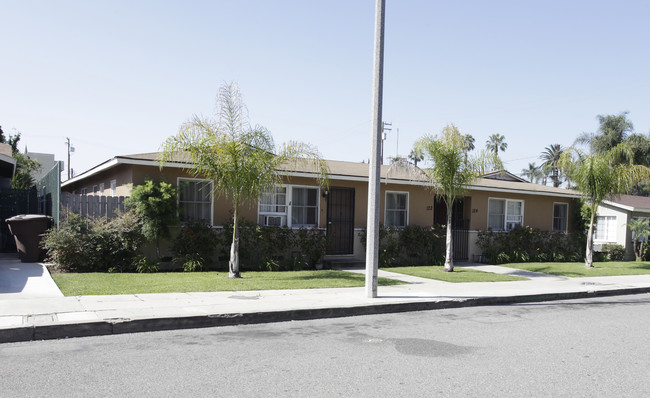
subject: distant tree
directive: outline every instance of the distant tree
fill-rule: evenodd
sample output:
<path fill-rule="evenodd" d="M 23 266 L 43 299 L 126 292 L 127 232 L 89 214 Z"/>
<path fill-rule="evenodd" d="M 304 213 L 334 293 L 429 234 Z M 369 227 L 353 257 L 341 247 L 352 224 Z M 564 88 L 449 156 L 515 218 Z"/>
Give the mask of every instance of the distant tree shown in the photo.
<path fill-rule="evenodd" d="M 619 144 L 610 150 L 596 154 L 586 154 L 575 148 L 566 149 L 560 159 L 560 168 L 569 178 L 581 193 L 585 202 L 589 206 L 591 217 L 589 224 L 585 261 L 585 265 L 588 269 L 593 267 L 593 236 L 594 222 L 598 208 L 602 201 L 620 194 L 626 193 L 639 181 L 650 178 L 650 168 L 640 165 L 633 165 L 631 161 L 632 153 L 629 147 L 624 144 Z"/>
<path fill-rule="evenodd" d="M 420 148 L 413 148 L 410 153 L 408 157 L 413 163 L 416 167 L 418 163 L 424 159 L 424 154 Z"/>
<path fill-rule="evenodd" d="M 41 168 L 41 164 L 37 161 L 29 157 L 25 154 L 21 154 L 18 149 L 18 145 L 21 136 L 20 132 L 17 132 L 13 135 L 6 137 L 0 126 L 0 143 L 10 144 L 12 151 L 12 156 L 16 161 L 16 170 L 10 184 L 12 189 L 28 189 L 35 185 L 35 181 L 32 174 Z"/>
<path fill-rule="evenodd" d="M 636 261 L 642 261 L 645 251 L 648 237 L 650 237 L 650 224 L 648 219 L 640 218 L 632 218 L 628 224 L 629 229 L 634 233 L 633 245 L 633 249 L 635 254 Z"/>
<path fill-rule="evenodd" d="M 541 167 L 545 172 L 551 178 L 554 187 L 558 187 L 561 185 L 562 181 L 559 165 L 560 158 L 564 149 L 560 144 L 553 144 L 546 147 L 540 158 L 543 162 Z"/>
<path fill-rule="evenodd" d="M 127 207 L 133 210 L 142 223 L 142 232 L 144 236 L 148 241 L 156 243 L 156 251 L 158 258 L 161 258 L 159 242 L 161 238 L 170 238 L 170 226 L 178 224 L 177 209 L 177 190 L 170 184 L 164 181 L 156 182 L 148 178 L 143 184 L 134 187 L 126 203 Z"/>
<path fill-rule="evenodd" d="M 633 132 L 633 126 L 632 122 L 628 120 L 627 116 L 629 112 L 623 112 L 618 115 L 598 115 L 599 127 L 596 133 L 584 133 L 580 135 L 576 141 L 577 144 L 585 144 L 589 145 L 591 153 L 595 154 L 605 152 L 622 143 L 629 133 Z"/>
<path fill-rule="evenodd" d="M 6 138 L 3 131 L 1 125 L 0 127 L 0 143 L 6 143 Z"/>
<path fill-rule="evenodd" d="M 475 140 L 473 136 L 469 134 L 468 134 L 463 135 L 463 136 L 465 143 L 465 149 L 467 152 L 471 151 L 475 149 L 475 144 L 474 146 Z"/>
<path fill-rule="evenodd" d="M 470 184 L 485 173 L 490 160 L 495 158 L 487 156 L 485 152 L 476 157 L 467 157 L 467 139 L 459 131 L 457 127 L 452 124 L 445 127 L 439 136 L 428 135 L 420 139 L 415 143 L 415 147 L 424 154 L 427 160 L 431 163 L 431 167 L 425 170 L 430 182 L 431 189 L 438 193 L 442 196 L 447 208 L 447 225 L 446 248 L 444 271 L 453 272 L 452 227 L 452 211 L 454 202 L 465 193 Z"/>
<path fill-rule="evenodd" d="M 277 152 L 271 134 L 262 126 L 250 127 L 246 109 L 236 84 L 230 84 L 220 87 L 218 99 L 218 121 L 195 116 L 183 125 L 178 133 L 165 141 L 160 159 L 161 164 L 177 155 L 187 157 L 186 170 L 198 177 L 211 179 L 214 183 L 214 192 L 230 199 L 233 207 L 233 233 L 229 265 L 229 278 L 241 278 L 239 267 L 239 210 L 244 204 L 259 200 L 263 193 L 271 191 L 282 182 L 282 177 L 278 168 L 307 163 L 311 166 L 324 186 L 328 183 L 328 167 L 316 149 L 306 144 L 293 142 L 284 145 Z"/>
<path fill-rule="evenodd" d="M 537 167 L 534 162 L 529 164 L 527 169 L 522 169 L 521 175 L 525 178 L 526 178 L 531 182 L 535 183 L 539 183 L 542 178 L 543 178 L 543 174 L 541 169 L 538 165 Z"/>
<path fill-rule="evenodd" d="M 492 134 L 486 142 L 486 149 L 490 152 L 494 153 L 495 156 L 498 156 L 499 151 L 503 152 L 507 149 L 508 145 L 505 141 L 505 137 L 500 134 Z"/>

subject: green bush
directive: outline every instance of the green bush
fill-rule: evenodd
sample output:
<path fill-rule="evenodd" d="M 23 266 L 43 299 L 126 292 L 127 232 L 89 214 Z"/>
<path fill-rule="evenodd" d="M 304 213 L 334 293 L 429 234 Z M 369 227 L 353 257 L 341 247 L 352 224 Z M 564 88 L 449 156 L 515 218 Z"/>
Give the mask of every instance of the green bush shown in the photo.
<path fill-rule="evenodd" d="M 586 243 L 585 233 L 575 233 L 565 234 L 535 230 L 529 227 L 518 227 L 509 232 L 482 231 L 478 233 L 477 245 L 486 256 L 488 263 L 495 264 L 501 264 L 511 262 L 543 262 L 552 261 L 556 262 L 573 261 L 581 261 L 584 257 L 583 253 Z"/>
<path fill-rule="evenodd" d="M 159 271 L 160 265 L 159 261 L 151 260 L 144 256 L 138 256 L 134 263 L 136 267 L 135 268 L 136 272 L 141 273 L 154 273 Z"/>
<path fill-rule="evenodd" d="M 138 251 L 144 240 L 138 218 L 131 212 L 125 212 L 109 222 L 85 219 L 74 213 L 68 215 L 58 228 L 50 229 L 44 236 L 42 246 L 48 251 L 48 261 L 52 262 L 63 271 L 78 272 L 106 272 L 110 270 L 116 272 L 133 271 L 136 266 Z"/>
<path fill-rule="evenodd" d="M 444 263 L 445 243 L 445 229 L 438 227 L 423 227 L 415 225 L 410 225 L 404 228 L 397 228 L 380 226 L 379 233 L 379 266 L 408 266 L 431 265 L 441 265 Z M 361 243 L 365 248 L 367 239 L 366 231 L 361 231 L 360 236 Z"/>
<path fill-rule="evenodd" d="M 185 271 L 197 271 L 205 269 L 214 262 L 214 258 L 219 240 L 216 232 L 211 226 L 203 222 L 182 225 L 179 232 L 174 239 L 172 245 L 172 251 L 174 255 L 173 261 L 177 263 L 182 264 Z"/>
<path fill-rule="evenodd" d="M 623 260 L 625 252 L 625 248 L 621 245 L 617 244 L 608 244 L 610 243 L 602 245 L 601 251 L 606 258 L 611 261 L 619 261 Z"/>
<path fill-rule="evenodd" d="M 239 256 L 241 269 L 250 271 L 263 270 L 280 271 L 301 270 L 307 267 L 313 268 L 316 264 L 322 263 L 322 259 L 325 254 L 327 246 L 326 233 L 316 228 L 295 230 L 285 227 L 264 227 L 248 221 L 242 220 L 240 224 L 239 235 Z M 233 224 L 229 220 L 218 233 L 219 259 L 227 263 L 232 240 Z"/>

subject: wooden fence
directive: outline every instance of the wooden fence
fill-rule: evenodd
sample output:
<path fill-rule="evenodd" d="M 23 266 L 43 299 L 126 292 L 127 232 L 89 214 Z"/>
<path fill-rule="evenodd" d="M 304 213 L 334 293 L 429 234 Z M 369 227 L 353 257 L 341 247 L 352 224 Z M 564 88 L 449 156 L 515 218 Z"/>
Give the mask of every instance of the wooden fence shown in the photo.
<path fill-rule="evenodd" d="M 65 213 L 76 213 L 86 218 L 101 219 L 109 220 L 115 217 L 118 211 L 124 211 L 124 204 L 126 197 L 122 196 L 118 197 L 86 195 L 76 195 L 68 193 L 62 193 L 60 200 L 61 210 Z"/>

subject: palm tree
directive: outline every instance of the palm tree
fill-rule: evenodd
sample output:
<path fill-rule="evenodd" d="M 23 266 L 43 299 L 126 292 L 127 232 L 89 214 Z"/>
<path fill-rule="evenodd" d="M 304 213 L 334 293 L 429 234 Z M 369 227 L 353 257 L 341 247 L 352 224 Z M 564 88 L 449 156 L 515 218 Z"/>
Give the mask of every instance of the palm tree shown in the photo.
<path fill-rule="evenodd" d="M 618 115 L 598 115 L 599 127 L 596 133 L 582 133 L 575 142 L 579 144 L 588 144 L 592 153 L 600 153 L 608 151 L 624 141 L 628 134 L 633 131 L 633 123 L 627 119 L 628 112 L 623 112 Z"/>
<path fill-rule="evenodd" d="M 467 157 L 467 140 L 459 131 L 457 127 L 452 124 L 445 127 L 439 137 L 428 135 L 418 140 L 414 147 L 420 149 L 432 166 L 425 171 L 430 182 L 430 186 L 434 193 L 442 194 L 447 210 L 447 223 L 446 250 L 444 270 L 449 272 L 453 271 L 452 230 L 452 210 L 455 200 L 464 194 L 470 184 L 484 173 L 488 165 L 488 161 L 493 159 L 484 152 L 477 157 Z"/>
<path fill-rule="evenodd" d="M 628 224 L 629 229 L 634 233 L 633 248 L 635 255 L 636 261 L 641 261 L 645 251 L 646 241 L 650 234 L 650 223 L 648 219 L 640 218 L 633 218 Z"/>
<path fill-rule="evenodd" d="M 238 228 L 239 210 L 242 205 L 258 200 L 263 193 L 273 190 L 282 180 L 278 170 L 279 166 L 294 166 L 304 163 L 310 164 L 316 173 L 321 184 L 327 185 L 327 167 L 316 149 L 306 144 L 295 142 L 284 144 L 277 153 L 270 133 L 262 126 L 250 127 L 246 109 L 237 86 L 231 83 L 220 88 L 218 98 L 218 120 L 194 116 L 182 125 L 177 135 L 168 138 L 162 145 L 162 153 L 159 159 L 161 166 L 167 160 L 180 157 L 185 159 L 185 170 L 197 177 L 206 177 L 214 181 L 214 193 L 222 195 L 231 200 L 233 208 L 233 235 L 230 253 L 229 274 L 230 278 L 239 278 L 239 233 Z"/>
<path fill-rule="evenodd" d="M 525 178 L 527 178 L 530 182 L 537 183 L 543 178 L 543 174 L 542 171 L 539 166 L 535 165 L 534 161 L 533 163 L 529 163 L 528 168 L 529 169 L 522 169 L 521 175 Z"/>
<path fill-rule="evenodd" d="M 560 144 L 553 144 L 546 147 L 539 158 L 544 161 L 541 166 L 551 178 L 554 187 L 559 187 L 562 182 L 562 178 L 559 167 L 559 161 L 561 156 L 564 149 Z"/>
<path fill-rule="evenodd" d="M 650 178 L 650 168 L 640 165 L 633 165 L 631 161 L 631 149 L 624 144 L 620 144 L 606 152 L 597 154 L 585 154 L 575 148 L 568 148 L 562 155 L 559 162 L 561 170 L 566 174 L 580 192 L 591 211 L 591 217 L 588 230 L 585 263 L 586 268 L 593 268 L 593 230 L 595 217 L 599 206 L 604 200 L 626 192 L 638 181 Z"/>
<path fill-rule="evenodd" d="M 499 151 L 504 152 L 507 148 L 508 144 L 505 141 L 505 137 L 500 134 L 492 134 L 486 142 L 486 149 L 491 152 L 496 156 L 498 156 Z"/>
<path fill-rule="evenodd" d="M 418 162 L 423 160 L 424 159 L 424 155 L 421 149 L 417 148 L 413 148 L 410 153 L 408 157 L 411 160 L 416 167 L 418 163 Z"/>

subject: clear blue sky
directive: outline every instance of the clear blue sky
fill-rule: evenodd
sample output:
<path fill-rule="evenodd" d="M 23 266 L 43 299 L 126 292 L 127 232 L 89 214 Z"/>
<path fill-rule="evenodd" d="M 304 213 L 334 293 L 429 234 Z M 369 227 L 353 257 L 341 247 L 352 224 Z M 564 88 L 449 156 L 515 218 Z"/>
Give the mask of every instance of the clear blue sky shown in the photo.
<path fill-rule="evenodd" d="M 70 137 L 76 149 L 71 164 L 77 174 L 117 155 L 158 151 L 160 144 L 193 114 L 212 115 L 219 85 L 232 81 L 239 83 L 253 123 L 268 127 L 278 144 L 292 139 L 312 143 L 329 159 L 359 161 L 369 159 L 374 0 L 290 1 L 286 0 L 190 1 L 5 1 L 1 3 L 0 123 L 5 133 L 22 132 L 21 149 L 55 154 L 59 160 L 66 160 L 65 137 Z M 482 149 L 490 133 L 504 134 L 509 147 L 502 156 L 508 170 L 518 174 L 550 144 L 571 145 L 578 134 L 597 130 L 597 114 L 617 114 L 626 110 L 638 133 L 648 134 L 650 127 L 650 1 L 425 1 L 387 0 L 384 97 L 384 120 L 394 123 L 386 144 L 386 155 L 395 155 L 399 127 L 399 154 L 408 154 L 414 141 L 426 133 L 438 133 L 449 122 L 476 138 L 476 146 Z"/>

